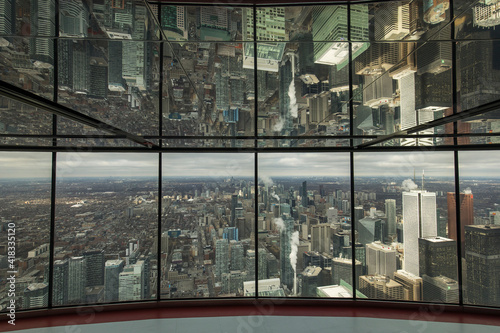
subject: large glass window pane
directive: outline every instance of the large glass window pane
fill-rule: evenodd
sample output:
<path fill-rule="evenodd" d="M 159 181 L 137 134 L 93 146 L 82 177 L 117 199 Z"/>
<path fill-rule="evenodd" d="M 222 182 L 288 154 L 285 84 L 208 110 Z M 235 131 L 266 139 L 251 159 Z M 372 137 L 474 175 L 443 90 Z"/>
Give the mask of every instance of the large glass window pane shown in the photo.
<path fill-rule="evenodd" d="M 497 154 L 490 151 L 464 151 L 459 153 L 460 179 L 460 201 L 453 197 L 453 207 L 460 204 L 460 221 L 463 271 L 462 271 L 464 294 L 464 303 L 483 306 L 500 306 L 500 282 L 498 278 L 500 270 L 500 213 L 498 205 L 500 197 L 500 191 L 498 186 L 500 175 L 498 168 L 499 159 Z"/>
<path fill-rule="evenodd" d="M 140 300 L 155 299 L 156 292 L 158 209 L 158 154 L 80 153 L 60 153 L 57 157 L 56 205 L 53 302 L 54 306 Z"/>
<path fill-rule="evenodd" d="M 409 129 L 452 114 L 452 73 L 451 69 L 452 59 L 451 51 L 452 46 L 450 42 L 409 43 L 399 42 L 397 43 L 366 43 L 366 49 L 360 52 L 353 49 L 352 54 L 353 58 L 354 80 L 359 81 L 359 86 L 354 93 L 354 135 L 388 135 Z M 442 138 L 431 136 L 438 134 L 453 134 L 453 127 L 438 126 L 412 134 L 429 135 L 425 138 L 404 138 L 383 142 L 384 146 L 398 145 L 405 146 L 430 146 L 450 143 Z M 356 139 L 355 144 L 364 141 Z M 364 142 L 370 142 L 366 138 Z"/>
<path fill-rule="evenodd" d="M 21 309 L 40 308 L 48 306 L 49 261 L 50 233 L 51 161 L 51 153 L 15 152 L 0 152 L 0 236 L 0 283 L 1 305 L 2 311 L 11 311 L 7 308 L 13 301 L 15 309 Z M 15 281 L 10 280 L 10 276 L 15 276 Z"/>
<path fill-rule="evenodd" d="M 143 1 L 137 0 L 102 1 L 84 0 L 61 0 L 59 3 L 59 36 L 64 37 L 84 37 L 114 39 L 155 40 L 159 38 L 155 19 L 145 5 Z"/>
<path fill-rule="evenodd" d="M 253 40 L 253 38 L 245 33 L 246 27 L 244 23 L 248 14 L 252 15 L 252 9 L 237 7 L 226 7 L 219 4 L 211 6 L 192 6 L 170 5 L 161 5 L 160 22 L 161 28 L 165 37 L 170 41 L 240 41 Z"/>
<path fill-rule="evenodd" d="M 358 153 L 354 155 L 355 178 L 355 208 L 356 248 L 359 248 L 360 259 L 363 263 L 363 273 L 359 278 L 357 289 L 367 297 L 373 299 L 418 301 L 446 303 L 459 303 L 459 291 L 457 271 L 457 244 L 452 232 L 456 217 L 450 203 L 450 197 L 454 196 L 454 172 L 452 152 L 401 152 L 397 154 L 379 152 L 381 153 Z"/>
<path fill-rule="evenodd" d="M 131 41 L 68 40 L 60 39 L 58 45 L 59 81 L 58 102 L 85 114 L 136 135 L 158 135 L 159 117 L 158 113 L 159 63 L 159 44 L 151 42 Z M 61 121 L 58 125 L 58 134 L 98 134 L 95 130 L 70 122 Z"/>
<path fill-rule="evenodd" d="M 172 136 L 231 136 L 254 135 L 254 83 L 253 66 L 245 63 L 243 53 L 248 43 L 203 43 L 171 43 L 165 44 L 163 62 L 164 66 L 162 102 L 163 112 L 163 130 L 165 135 Z M 236 142 L 230 141 L 231 146 L 237 147 Z"/>
<path fill-rule="evenodd" d="M 434 33 L 443 28 L 450 20 L 450 0 L 415 0 L 411 1 L 397 1 L 373 2 L 351 6 L 351 39 L 365 41 L 369 40 L 376 41 L 415 40 L 438 40 L 443 38 L 439 33 Z M 446 39 L 451 37 L 449 34 Z"/>
<path fill-rule="evenodd" d="M 256 254 L 255 250 L 254 209 L 254 155 L 242 153 L 185 153 L 181 154 L 169 153 L 163 155 L 163 166 L 161 261 L 161 298 L 237 297 L 251 296 L 251 291 L 255 290 Z"/>
<path fill-rule="evenodd" d="M 0 138 L 0 143 L 6 145 L 22 144 L 25 145 L 46 145 L 51 143 L 51 139 L 43 138 L 36 138 L 37 135 L 52 135 L 52 116 L 51 114 L 21 102 L 16 101 L 6 97 L 0 97 L 0 134 L 7 136 Z M 11 135 L 10 137 L 6 135 Z"/>
<path fill-rule="evenodd" d="M 258 218 L 259 238 L 258 251 L 259 269 L 258 282 L 259 296 L 267 296 L 282 297 L 287 296 L 352 298 L 352 258 L 349 245 L 351 227 L 350 218 L 350 205 L 349 154 L 343 153 L 305 153 L 295 154 L 279 153 L 271 154 L 264 153 L 259 155 L 259 213 Z M 361 263 L 356 260 L 356 269 L 361 268 Z"/>

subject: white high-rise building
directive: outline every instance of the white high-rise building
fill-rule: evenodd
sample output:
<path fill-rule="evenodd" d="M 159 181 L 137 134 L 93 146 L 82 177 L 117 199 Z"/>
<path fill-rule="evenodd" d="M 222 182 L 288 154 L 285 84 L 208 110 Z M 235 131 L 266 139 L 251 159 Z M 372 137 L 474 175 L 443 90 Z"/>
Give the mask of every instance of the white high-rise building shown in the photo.
<path fill-rule="evenodd" d="M 394 279 L 394 274 L 397 270 L 396 261 L 396 250 L 391 247 L 380 242 L 374 242 L 366 245 L 366 263 L 368 270 L 368 275 L 383 275 Z"/>
<path fill-rule="evenodd" d="M 139 300 L 144 298 L 144 285 L 145 281 L 144 270 L 144 261 L 140 260 L 135 264 L 126 266 L 123 270 L 119 275 L 119 301 Z"/>
<path fill-rule="evenodd" d="M 418 238 L 435 237 L 437 236 L 436 193 L 423 190 L 414 190 L 407 192 L 403 192 L 403 196 L 402 200 L 403 206 L 403 232 L 404 254 L 404 270 L 417 276 L 420 276 L 419 271 L 419 249 Z"/>

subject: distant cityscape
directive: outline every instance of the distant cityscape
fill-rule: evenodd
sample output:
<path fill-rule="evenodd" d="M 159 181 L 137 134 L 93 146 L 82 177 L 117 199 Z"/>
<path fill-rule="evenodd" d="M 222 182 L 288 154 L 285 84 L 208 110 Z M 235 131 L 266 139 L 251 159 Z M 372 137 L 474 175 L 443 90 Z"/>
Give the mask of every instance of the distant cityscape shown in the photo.
<path fill-rule="evenodd" d="M 464 304 L 498 306 L 500 289 L 496 283 L 500 252 L 499 175 L 460 179 L 460 199 L 455 198 L 454 176 L 433 176 L 434 170 L 418 170 L 408 176 L 355 176 L 353 196 L 349 179 L 340 169 L 321 176 L 294 175 L 276 176 L 276 165 L 284 161 L 282 155 L 264 155 L 260 164 L 257 196 L 251 164 L 242 168 L 239 176 L 187 176 L 163 175 L 161 197 L 158 192 L 159 180 L 148 176 L 154 169 L 143 169 L 146 175 L 139 177 L 116 177 L 106 172 L 100 177 L 77 177 L 66 174 L 63 165 L 56 186 L 54 265 L 49 268 L 50 238 L 50 179 L 5 179 L 1 180 L 0 234 L 5 235 L 9 225 L 15 222 L 17 237 L 17 307 L 36 308 L 48 305 L 49 270 L 53 269 L 53 306 L 156 299 L 158 289 L 161 299 L 173 299 L 258 296 L 352 298 L 355 291 L 357 298 L 454 303 L 459 303 L 459 273 L 462 277 Z M 8 259 L 6 240 L 0 242 L 1 292 L 7 288 Z M 168 172 L 171 163 L 187 164 L 191 155 L 180 155 L 165 161 L 164 172 Z M 308 153 L 297 156 L 317 168 L 332 165 L 330 160 L 307 159 Z M 207 164 L 223 166 L 224 160 L 217 161 L 217 155 L 206 154 Z M 460 207 L 460 230 L 456 223 L 457 203 Z M 8 303 L 7 292 L 0 301 L 4 310 Z M 474 165 L 475 161 L 465 160 L 463 168 Z M 161 221 L 161 239 L 157 238 L 159 217 Z M 358 162 L 359 171 L 368 166 Z M 337 156 L 339 163 L 348 155 Z"/>

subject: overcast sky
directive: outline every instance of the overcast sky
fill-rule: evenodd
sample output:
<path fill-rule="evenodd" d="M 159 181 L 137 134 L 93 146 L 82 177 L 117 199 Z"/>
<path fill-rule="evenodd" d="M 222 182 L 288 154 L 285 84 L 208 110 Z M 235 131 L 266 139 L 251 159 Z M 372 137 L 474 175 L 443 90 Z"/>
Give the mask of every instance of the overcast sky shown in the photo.
<path fill-rule="evenodd" d="M 158 166 L 158 153 L 58 153 L 57 168 L 58 177 L 102 177 L 157 176 Z M 431 177 L 453 177 L 453 152 L 389 152 L 354 153 L 355 174 L 361 176 L 413 177 L 413 169 L 419 176 L 425 169 L 425 175 Z M 254 165 L 254 153 L 173 153 L 163 155 L 163 173 L 164 177 L 173 176 L 243 177 L 253 177 Z M 284 176 L 349 176 L 349 153 L 260 153 L 259 158 L 259 176 L 277 177 Z M 0 152 L 0 178 L 50 178 L 51 168 L 51 153 L 41 152 Z M 459 153 L 461 170 L 460 175 L 464 177 L 500 177 L 499 165 L 500 159 L 498 152 L 492 151 L 465 151 Z"/>
<path fill-rule="evenodd" d="M 292 176 L 321 176 L 348 177 L 350 173 L 349 153 L 261 153 L 259 156 L 259 177 L 265 176 L 269 177 Z"/>

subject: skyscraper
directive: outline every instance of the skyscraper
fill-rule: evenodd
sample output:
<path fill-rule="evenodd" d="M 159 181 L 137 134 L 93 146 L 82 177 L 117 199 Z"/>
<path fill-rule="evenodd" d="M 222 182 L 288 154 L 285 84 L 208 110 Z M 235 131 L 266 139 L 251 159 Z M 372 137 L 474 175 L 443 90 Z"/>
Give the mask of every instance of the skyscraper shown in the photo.
<path fill-rule="evenodd" d="M 68 276 L 68 303 L 85 303 L 85 294 L 87 271 L 87 265 L 86 261 L 84 257 L 80 256 L 81 257 L 73 257 L 69 259 Z"/>
<path fill-rule="evenodd" d="M 397 222 L 396 215 L 396 201 L 393 199 L 386 199 L 385 202 L 385 212 L 387 220 L 387 222 L 388 234 L 392 236 L 396 234 L 396 226 Z"/>
<path fill-rule="evenodd" d="M 34 283 L 29 285 L 24 291 L 23 294 L 23 308 L 28 309 L 26 308 L 31 308 L 48 307 L 48 284 L 44 283 Z"/>
<path fill-rule="evenodd" d="M 231 197 L 231 215 L 230 226 L 233 227 L 235 226 L 236 213 L 236 209 L 238 205 L 238 196 L 237 194 L 233 194 Z"/>
<path fill-rule="evenodd" d="M 429 302 L 452 303 L 459 303 L 459 291 L 458 282 L 455 280 L 445 276 L 441 276 L 431 277 L 427 275 L 423 275 L 423 300 Z"/>
<path fill-rule="evenodd" d="M 218 279 L 220 279 L 223 273 L 229 273 L 229 244 L 227 239 L 219 239 L 216 241 L 215 256 L 216 254 L 215 265 L 215 274 Z"/>
<path fill-rule="evenodd" d="M 402 299 L 412 301 L 421 301 L 423 298 L 423 282 L 421 277 L 415 275 L 410 273 L 403 270 L 398 270 L 394 275 L 394 280 L 402 285 L 404 289 L 404 295 Z"/>
<path fill-rule="evenodd" d="M 119 275 L 123 270 L 124 264 L 123 260 L 118 259 L 116 260 L 107 260 L 105 263 L 105 281 L 104 285 L 105 301 L 108 302 L 114 302 L 119 300 Z"/>
<path fill-rule="evenodd" d="M 231 255 L 230 262 L 230 269 L 233 270 L 243 270 L 244 268 L 244 249 L 242 244 L 237 242 L 232 241 L 234 242 L 230 242 L 230 251 Z"/>
<path fill-rule="evenodd" d="M 15 10 L 16 0 L 0 0 L 0 35 L 8 35 L 15 34 L 15 26 L 16 14 Z"/>
<path fill-rule="evenodd" d="M 290 261 L 290 254 L 292 249 L 291 242 L 291 237 L 294 230 L 294 219 L 289 217 L 283 218 L 284 222 L 284 226 L 280 232 L 280 275 L 282 284 L 286 285 L 291 291 L 293 288 L 294 275 L 294 271 Z"/>
<path fill-rule="evenodd" d="M 69 263 L 67 259 L 65 260 L 58 260 L 54 261 L 53 270 L 53 297 L 52 301 L 55 306 L 59 305 L 63 305 L 68 303 L 68 275 Z"/>
<path fill-rule="evenodd" d="M 144 261 L 140 260 L 134 264 L 130 265 L 124 267 L 123 271 L 119 275 L 119 301 L 140 300 L 144 298 L 144 286 L 145 282 L 144 265 Z"/>
<path fill-rule="evenodd" d="M 378 242 L 374 242 L 366 245 L 366 257 L 367 275 L 381 275 L 393 278 L 397 268 L 396 263 L 396 250 L 389 246 Z"/>
<path fill-rule="evenodd" d="M 470 190 L 467 190 L 460 194 L 460 198 L 459 202 L 460 208 L 460 216 L 461 240 L 462 258 L 465 253 L 465 226 L 472 225 L 474 224 L 473 201 L 473 195 Z M 454 192 L 448 192 L 447 195 L 448 221 L 448 237 L 456 241 L 457 241 L 457 230 L 456 209 L 456 197 Z"/>
<path fill-rule="evenodd" d="M 419 266 L 419 252 L 418 239 L 437 236 L 436 198 L 436 193 L 423 190 L 411 190 L 413 191 L 403 192 L 403 198 L 402 202 L 403 208 L 403 228 L 404 250 L 404 270 L 420 277 Z"/>
<path fill-rule="evenodd" d="M 471 225 L 465 227 L 465 255 L 467 274 L 465 288 L 465 302 L 474 305 L 498 306 L 500 302 L 500 226 L 494 225 Z"/>
<path fill-rule="evenodd" d="M 256 9 L 257 22 L 257 26 L 258 36 L 254 36 L 254 26 L 253 13 L 251 8 L 247 8 L 243 9 L 243 39 L 247 41 L 259 41 L 257 53 L 257 69 L 263 71 L 278 72 L 280 63 L 284 54 L 285 44 L 278 42 L 287 40 L 287 35 L 285 29 L 285 7 L 260 7 Z M 243 68 L 254 69 L 254 47 L 253 43 L 244 43 L 243 48 Z"/>
<path fill-rule="evenodd" d="M 346 66 L 349 60 L 349 43 L 343 42 L 348 37 L 347 14 L 347 6 L 343 5 L 339 6 L 314 6 L 312 12 L 312 31 L 314 40 L 329 41 L 333 42 L 319 43 L 314 43 L 314 57 L 315 63 L 329 65 L 337 65 L 337 69 L 339 70 Z M 351 6 L 351 39 L 356 40 L 367 40 L 369 36 L 368 6 L 361 5 L 359 6 Z M 351 44 L 352 46 L 352 59 L 354 59 L 369 47 L 369 43 L 355 42 Z"/>
<path fill-rule="evenodd" d="M 258 251 L 258 280 L 268 279 L 269 276 L 268 271 L 268 253 L 266 249 L 264 248 L 259 248 Z"/>
<path fill-rule="evenodd" d="M 380 276 L 360 276 L 359 281 L 359 291 L 363 294 L 372 299 L 381 299 L 402 300 L 404 296 L 404 290 L 403 286 L 399 283 L 393 280 L 388 277 L 378 275 Z"/>
<path fill-rule="evenodd" d="M 100 286 L 104 285 L 104 250 L 93 250 L 91 251 L 86 251 L 82 254 L 86 261 L 86 286 L 89 287 L 96 286 Z"/>
<path fill-rule="evenodd" d="M 402 2 L 393 2 L 391 3 L 384 3 L 377 6 L 374 11 L 374 20 L 375 40 L 401 40 L 410 33 L 410 4 Z"/>
<path fill-rule="evenodd" d="M 254 280 L 255 278 L 255 272 L 256 258 L 255 251 L 253 250 L 247 250 L 246 255 L 246 259 L 245 257 L 247 275 L 250 279 Z"/>
<path fill-rule="evenodd" d="M 330 246 L 331 232 L 332 230 L 329 224 L 320 224 L 316 225 L 312 225 L 310 235 L 311 233 L 311 250 L 316 251 L 320 253 L 330 253 Z"/>
<path fill-rule="evenodd" d="M 55 28 L 55 0 L 49 0 L 45 1 L 30 1 L 31 6 L 30 11 L 31 35 L 39 37 L 40 38 L 30 38 L 29 43 L 30 58 L 40 61 L 53 64 L 54 60 L 54 45 L 53 40 L 49 37 L 53 37 L 56 35 Z"/>
<path fill-rule="evenodd" d="M 307 207 L 308 206 L 308 202 L 307 185 L 307 181 L 303 181 L 305 182 L 302 182 L 301 191 L 301 203 L 303 207 Z"/>
<path fill-rule="evenodd" d="M 447 238 L 439 237 L 418 238 L 419 248 L 419 261 L 420 263 L 419 268 L 420 276 L 428 275 L 432 277 L 443 276 L 456 280 L 458 279 L 457 273 L 457 256 L 456 241 Z"/>

